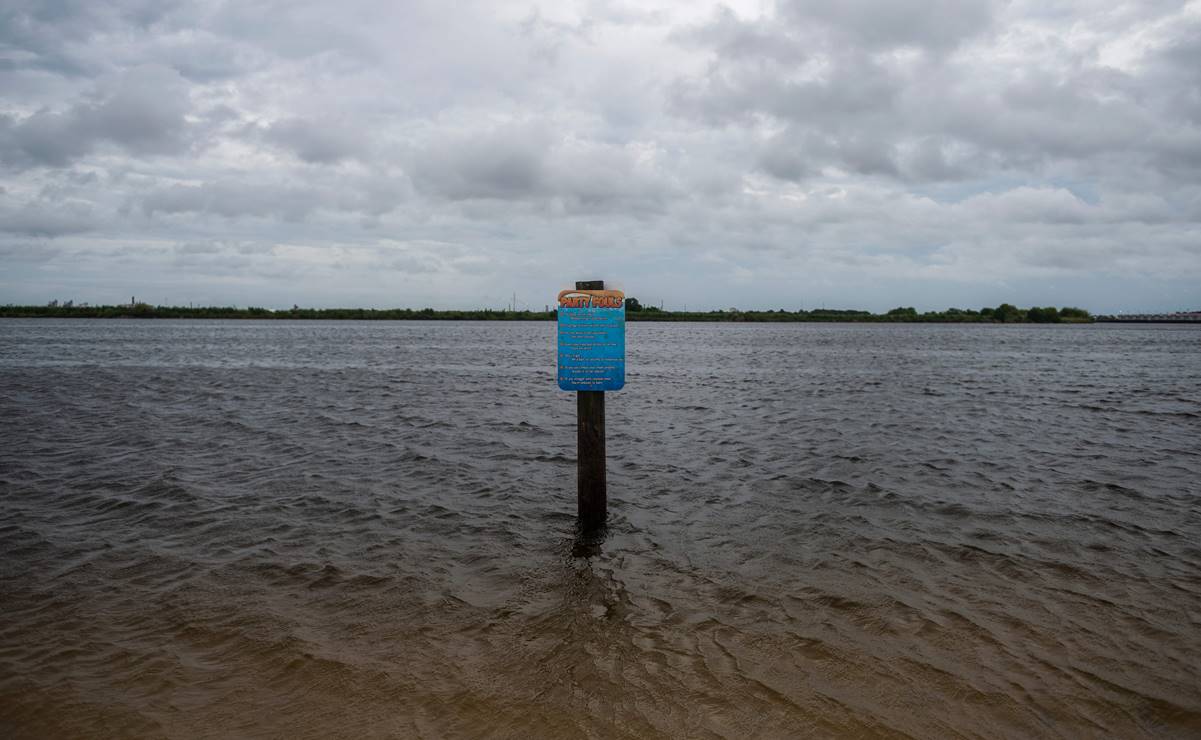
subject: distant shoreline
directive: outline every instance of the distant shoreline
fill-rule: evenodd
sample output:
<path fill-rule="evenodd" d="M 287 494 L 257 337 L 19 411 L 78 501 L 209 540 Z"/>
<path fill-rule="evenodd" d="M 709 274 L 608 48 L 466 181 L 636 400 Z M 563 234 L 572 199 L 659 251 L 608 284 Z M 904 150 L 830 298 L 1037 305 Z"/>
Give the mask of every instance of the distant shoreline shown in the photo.
<path fill-rule="evenodd" d="M 240 311 L 210 313 L 190 312 L 163 315 L 156 312 L 149 314 L 129 312 L 95 313 L 86 310 L 54 313 L 14 311 L 0 306 L 0 318 L 39 319 L 100 319 L 117 320 L 134 319 L 163 321 L 184 320 L 343 321 L 462 321 L 485 322 L 538 322 L 553 321 L 557 318 L 554 312 L 462 311 L 435 311 L 432 315 L 413 310 L 410 315 L 395 315 L 397 310 L 347 309 L 326 309 L 305 311 L 303 315 L 295 315 L 288 311 L 277 311 L 267 315 Z M 1159 318 L 1112 316 L 1061 319 L 1056 321 L 1032 321 L 1025 319 L 1001 321 L 994 319 L 938 317 L 896 317 L 883 314 L 851 314 L 815 312 L 804 316 L 792 314 L 781 316 L 749 311 L 734 314 L 725 312 L 663 312 L 647 315 L 627 312 L 627 322 L 692 323 L 786 323 L 953 324 L 1006 325 L 1025 324 L 1201 324 L 1201 317 Z"/>
<path fill-rule="evenodd" d="M 300 308 L 273 310 L 264 308 L 152 306 L 144 303 L 103 306 L 77 305 L 0 306 L 0 318 L 78 318 L 202 319 L 411 321 L 416 320 L 452 321 L 554 321 L 557 317 L 556 311 L 461 310 L 333 308 L 323 309 Z M 866 323 L 1090 323 L 1107 320 L 1111 317 L 1093 317 L 1084 309 L 1067 307 L 1060 309 L 1052 307 L 1022 309 L 1009 304 L 977 310 L 952 308 L 945 311 L 918 313 L 914 308 L 898 308 L 882 314 L 859 310 L 836 309 L 744 311 L 733 309 L 714 311 L 669 311 L 638 305 L 635 301 L 632 307 L 627 301 L 626 321 L 732 323 L 818 323 L 841 322 Z"/>

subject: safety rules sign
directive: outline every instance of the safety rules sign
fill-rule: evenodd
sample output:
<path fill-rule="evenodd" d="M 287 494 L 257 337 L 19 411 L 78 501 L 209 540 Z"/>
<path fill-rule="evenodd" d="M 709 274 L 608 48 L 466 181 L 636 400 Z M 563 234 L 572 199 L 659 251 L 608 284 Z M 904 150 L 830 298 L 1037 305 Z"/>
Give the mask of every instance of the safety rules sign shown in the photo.
<path fill-rule="evenodd" d="M 557 308 L 558 344 L 558 384 L 561 389 L 571 391 L 601 391 L 620 390 L 625 384 L 625 308 L 623 291 L 614 290 L 577 290 L 560 291 Z"/>

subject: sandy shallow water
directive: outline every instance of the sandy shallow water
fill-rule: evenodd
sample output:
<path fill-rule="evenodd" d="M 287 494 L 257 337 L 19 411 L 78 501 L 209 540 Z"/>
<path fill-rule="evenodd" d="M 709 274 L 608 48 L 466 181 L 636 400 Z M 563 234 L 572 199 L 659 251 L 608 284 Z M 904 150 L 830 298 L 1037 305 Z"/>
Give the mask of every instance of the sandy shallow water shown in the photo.
<path fill-rule="evenodd" d="M 608 396 L 611 528 L 604 542 L 582 549 L 574 530 L 574 397 L 554 387 L 553 323 L 1 321 L 0 345 L 0 734 L 9 737 L 780 737 L 784 736 L 1179 737 L 1201 735 L 1201 335 L 1195 327 L 630 324 L 628 387 Z"/>

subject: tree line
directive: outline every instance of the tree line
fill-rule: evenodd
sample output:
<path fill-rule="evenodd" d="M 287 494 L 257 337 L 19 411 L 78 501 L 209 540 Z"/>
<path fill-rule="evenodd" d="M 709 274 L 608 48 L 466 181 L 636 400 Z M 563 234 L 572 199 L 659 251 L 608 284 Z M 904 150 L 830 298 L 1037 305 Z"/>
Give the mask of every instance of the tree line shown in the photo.
<path fill-rule="evenodd" d="M 485 309 L 467 310 L 341 308 L 300 308 L 274 310 L 262 307 L 209 306 L 205 307 L 155 306 L 145 303 L 117 305 L 80 305 L 55 301 L 43 306 L 11 305 L 0 306 L 0 318 L 135 318 L 172 319 L 343 320 L 450 320 L 509 321 L 554 320 L 556 311 L 527 311 Z M 949 308 L 943 311 L 918 312 L 914 307 L 898 307 L 881 314 L 852 309 L 758 310 L 671 311 L 641 304 L 637 298 L 629 297 L 625 302 L 627 321 L 784 322 L 888 322 L 987 323 L 1087 323 L 1094 320 L 1087 310 L 1074 307 L 1043 307 L 1019 308 L 1009 303 L 978 309 Z"/>
<path fill-rule="evenodd" d="M 785 309 L 745 311 L 734 309 L 703 312 L 686 312 L 666 311 L 654 306 L 644 306 L 635 298 L 626 298 L 627 320 L 644 321 L 724 321 L 757 322 L 896 322 L 915 323 L 926 322 L 949 323 L 1088 323 L 1094 320 L 1088 310 L 1075 307 L 1034 307 L 1023 309 L 1008 303 L 979 309 L 948 308 L 942 311 L 918 312 L 914 307 L 898 307 L 881 314 L 863 310 L 830 309 L 790 310 Z"/>

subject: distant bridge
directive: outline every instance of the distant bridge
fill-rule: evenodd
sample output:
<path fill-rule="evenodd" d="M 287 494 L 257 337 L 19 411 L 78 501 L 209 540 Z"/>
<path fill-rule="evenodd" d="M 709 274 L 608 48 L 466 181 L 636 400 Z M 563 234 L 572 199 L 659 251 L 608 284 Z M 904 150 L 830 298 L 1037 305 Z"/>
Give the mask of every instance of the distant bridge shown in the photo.
<path fill-rule="evenodd" d="M 1165 313 L 1151 314 L 1135 314 L 1101 315 L 1095 317 L 1096 322 L 1152 323 L 1162 323 L 1166 322 L 1177 323 L 1201 323 L 1201 311 Z"/>

